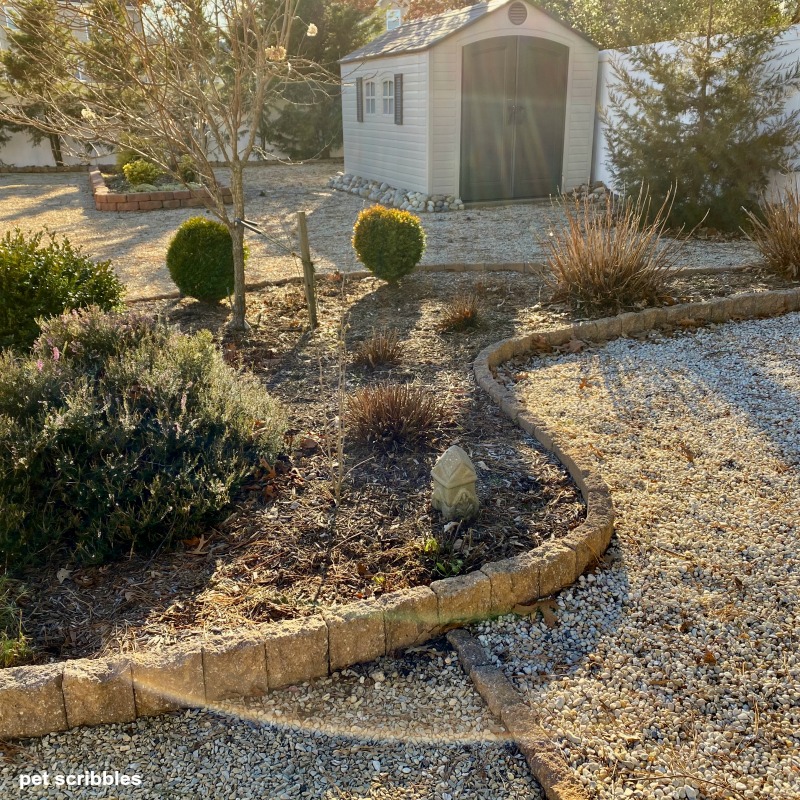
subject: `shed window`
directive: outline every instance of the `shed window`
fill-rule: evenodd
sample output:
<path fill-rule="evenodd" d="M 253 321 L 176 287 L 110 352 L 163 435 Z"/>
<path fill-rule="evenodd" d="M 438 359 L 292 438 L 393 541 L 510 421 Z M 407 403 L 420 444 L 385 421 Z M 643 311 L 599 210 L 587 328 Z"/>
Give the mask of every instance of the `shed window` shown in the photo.
<path fill-rule="evenodd" d="M 394 115 L 394 80 L 385 80 L 383 83 L 383 115 Z"/>
<path fill-rule="evenodd" d="M 367 114 L 376 114 L 376 86 L 374 81 L 368 81 L 365 85 L 365 110 Z"/>

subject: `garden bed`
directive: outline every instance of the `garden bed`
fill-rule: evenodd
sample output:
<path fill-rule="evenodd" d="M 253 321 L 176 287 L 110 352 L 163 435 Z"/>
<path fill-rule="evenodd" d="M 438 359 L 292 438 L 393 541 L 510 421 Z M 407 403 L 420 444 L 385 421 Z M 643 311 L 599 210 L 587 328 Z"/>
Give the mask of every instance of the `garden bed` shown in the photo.
<path fill-rule="evenodd" d="M 204 188 L 145 192 L 116 192 L 109 189 L 100 170 L 93 167 L 89 172 L 90 187 L 95 201 L 95 208 L 99 211 L 145 211 L 165 209 L 203 207 L 210 196 L 209 190 Z M 223 197 L 226 204 L 232 203 L 232 194 L 229 187 L 223 187 Z"/>
<path fill-rule="evenodd" d="M 584 519 L 584 504 L 564 469 L 505 417 L 475 383 L 469 364 L 484 346 L 520 332 L 563 325 L 573 319 L 567 307 L 547 303 L 545 287 L 537 276 L 511 273 L 467 274 L 419 273 L 396 289 L 372 280 L 319 279 L 320 330 L 312 336 L 306 332 L 305 302 L 299 285 L 269 287 L 249 294 L 248 316 L 255 326 L 247 335 L 235 336 L 224 331 L 229 311 L 184 300 L 138 304 L 138 308 L 163 315 L 186 332 L 208 327 L 220 338 L 228 362 L 253 368 L 273 395 L 285 403 L 291 416 L 286 455 L 275 464 L 261 465 L 224 520 L 201 536 L 184 542 L 178 552 L 145 559 L 136 556 L 107 566 L 78 568 L 68 563 L 53 563 L 24 578 L 29 590 L 22 607 L 25 627 L 39 661 L 154 647 L 203 633 L 311 614 L 320 605 L 343 603 L 421 584 L 529 550 L 549 539 L 569 534 Z M 346 340 L 351 351 L 377 327 L 397 327 L 405 351 L 399 366 L 374 370 L 347 362 L 347 390 L 387 378 L 423 383 L 446 399 L 450 411 L 427 450 L 380 453 L 346 438 L 346 478 L 339 507 L 333 503 L 332 460 L 338 381 L 337 341 L 343 312 L 347 312 Z M 445 526 L 430 508 L 430 468 L 440 452 L 457 442 L 470 452 L 478 468 L 482 512 L 471 527 Z M 699 300 L 740 292 L 794 285 L 754 271 L 676 278 L 671 288 L 671 302 Z M 444 333 L 440 326 L 444 306 L 458 292 L 470 289 L 479 293 L 483 322 L 474 332 Z"/>

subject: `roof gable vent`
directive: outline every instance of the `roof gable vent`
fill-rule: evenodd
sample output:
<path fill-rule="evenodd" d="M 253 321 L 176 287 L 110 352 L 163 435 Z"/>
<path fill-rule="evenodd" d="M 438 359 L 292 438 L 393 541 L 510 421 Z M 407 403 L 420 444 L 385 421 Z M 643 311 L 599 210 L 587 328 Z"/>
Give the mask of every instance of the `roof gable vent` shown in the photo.
<path fill-rule="evenodd" d="M 508 17 L 511 23 L 515 25 L 521 25 L 527 20 L 527 8 L 525 4 L 521 2 L 515 2 L 508 8 Z"/>

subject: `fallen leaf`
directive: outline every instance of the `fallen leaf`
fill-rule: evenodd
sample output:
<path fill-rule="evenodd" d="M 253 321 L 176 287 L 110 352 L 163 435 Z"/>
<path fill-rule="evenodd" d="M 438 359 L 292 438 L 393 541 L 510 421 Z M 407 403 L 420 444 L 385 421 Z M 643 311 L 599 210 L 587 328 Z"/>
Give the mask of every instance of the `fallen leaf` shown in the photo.
<path fill-rule="evenodd" d="M 556 626 L 558 622 L 557 618 L 554 612 L 558 610 L 558 606 L 556 601 L 551 599 L 544 599 L 530 605 L 518 605 L 514 607 L 513 613 L 522 616 L 528 616 L 533 617 L 537 612 L 540 613 L 546 626 L 551 629 Z"/>
<path fill-rule="evenodd" d="M 59 584 L 63 584 L 65 580 L 69 579 L 72 575 L 72 571 L 65 568 L 61 568 L 56 575 Z"/>
<path fill-rule="evenodd" d="M 707 651 L 704 653 L 702 661 L 706 664 L 713 665 L 717 664 L 717 659 L 713 653 L 709 650 L 705 650 Z"/>
<path fill-rule="evenodd" d="M 568 343 L 564 346 L 565 351 L 569 353 L 580 353 L 587 346 L 585 342 L 573 336 Z"/>

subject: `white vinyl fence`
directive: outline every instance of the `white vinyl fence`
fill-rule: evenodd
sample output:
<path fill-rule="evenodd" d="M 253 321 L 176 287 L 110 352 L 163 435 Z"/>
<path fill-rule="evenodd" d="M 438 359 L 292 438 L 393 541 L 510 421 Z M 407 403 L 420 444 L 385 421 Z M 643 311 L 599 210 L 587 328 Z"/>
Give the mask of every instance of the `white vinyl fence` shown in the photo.
<path fill-rule="evenodd" d="M 606 50 L 599 53 L 598 104 L 595 125 L 594 149 L 592 170 L 593 180 L 603 181 L 614 188 L 614 183 L 608 162 L 608 152 L 606 136 L 606 127 L 600 112 L 609 108 L 609 90 L 614 84 L 613 64 L 617 63 L 624 67 L 629 63 L 629 56 L 620 51 Z M 800 60 L 800 24 L 787 30 L 777 44 L 773 54 L 775 67 L 794 67 Z M 794 186 L 800 177 L 800 171 L 785 175 L 774 173 L 768 190 L 775 192 L 788 185 Z M 787 99 L 786 109 L 791 112 L 800 108 L 800 93 L 792 92 Z M 676 49 L 676 45 L 670 41 L 656 46 L 667 49 Z"/>

